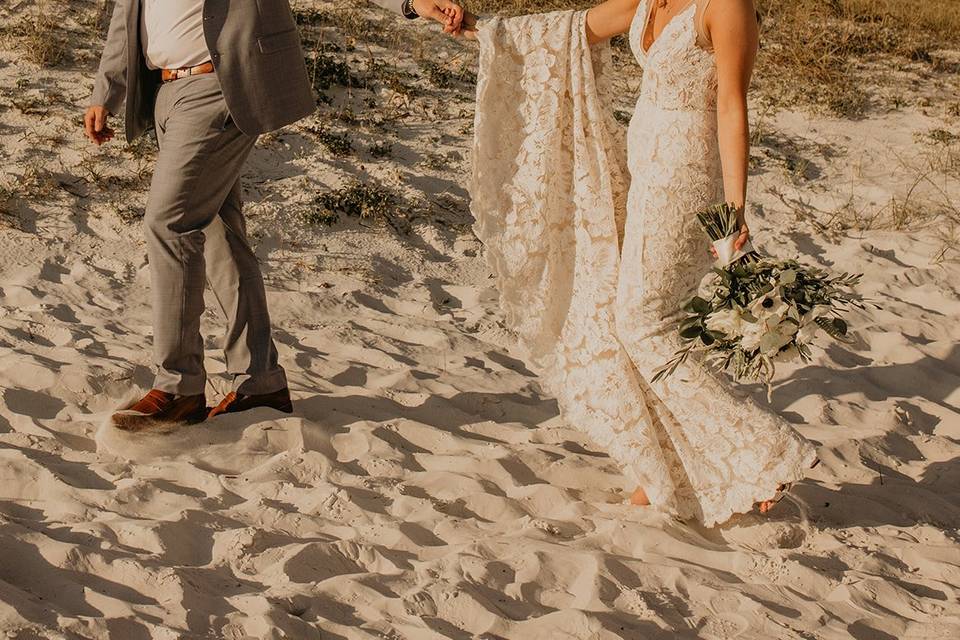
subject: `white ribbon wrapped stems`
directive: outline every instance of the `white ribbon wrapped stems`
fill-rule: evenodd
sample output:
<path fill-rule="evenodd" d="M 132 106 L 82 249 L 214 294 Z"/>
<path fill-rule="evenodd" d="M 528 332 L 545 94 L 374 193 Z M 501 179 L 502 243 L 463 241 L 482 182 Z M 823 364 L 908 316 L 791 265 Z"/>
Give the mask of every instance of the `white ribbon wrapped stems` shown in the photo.
<path fill-rule="evenodd" d="M 736 250 L 735 246 L 736 240 L 739 237 L 740 231 L 712 242 L 712 245 L 717 252 L 718 260 L 718 266 L 723 269 L 754 250 L 749 240 L 742 246 L 740 250 Z"/>

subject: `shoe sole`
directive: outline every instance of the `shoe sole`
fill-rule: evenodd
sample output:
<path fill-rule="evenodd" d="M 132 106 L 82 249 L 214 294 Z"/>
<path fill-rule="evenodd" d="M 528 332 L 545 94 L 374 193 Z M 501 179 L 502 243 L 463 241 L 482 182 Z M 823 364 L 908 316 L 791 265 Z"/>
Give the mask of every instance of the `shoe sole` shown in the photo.
<path fill-rule="evenodd" d="M 232 409 L 228 408 L 227 410 L 221 411 L 215 413 L 211 410 L 207 415 L 207 419 L 214 418 L 223 415 L 234 414 L 260 408 L 268 408 L 282 413 L 289 414 L 293 413 L 293 404 L 282 407 L 278 407 L 264 404 L 243 408 L 245 409 Z"/>
<path fill-rule="evenodd" d="M 193 414 L 178 420 L 171 420 L 159 419 L 139 412 L 125 411 L 115 412 L 111 418 L 112 425 L 119 430 L 125 431 L 129 433 L 141 433 L 145 432 L 158 433 L 169 433 L 182 426 L 197 424 L 205 420 L 207 411 L 205 406 Z"/>

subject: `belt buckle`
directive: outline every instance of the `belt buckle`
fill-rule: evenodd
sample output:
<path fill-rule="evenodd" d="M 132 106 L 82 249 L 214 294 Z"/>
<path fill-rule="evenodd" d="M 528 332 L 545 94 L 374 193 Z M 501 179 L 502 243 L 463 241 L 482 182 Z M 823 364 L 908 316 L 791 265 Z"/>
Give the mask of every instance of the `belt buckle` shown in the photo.
<path fill-rule="evenodd" d="M 176 70 L 176 79 L 181 79 L 192 75 L 192 69 L 188 68 L 182 68 Z"/>

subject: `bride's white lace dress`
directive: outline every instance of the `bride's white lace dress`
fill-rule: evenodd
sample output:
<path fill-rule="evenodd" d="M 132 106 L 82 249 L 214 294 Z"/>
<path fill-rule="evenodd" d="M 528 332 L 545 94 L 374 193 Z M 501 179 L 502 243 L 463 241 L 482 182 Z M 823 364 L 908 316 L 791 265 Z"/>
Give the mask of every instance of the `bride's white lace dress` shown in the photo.
<path fill-rule="evenodd" d="M 621 165 L 620 133 L 605 102 L 608 51 L 586 45 L 583 11 L 491 20 L 480 28 L 481 57 L 472 192 L 477 234 L 484 243 L 497 279 L 505 315 L 569 423 L 587 432 L 620 462 L 634 484 L 644 487 L 654 507 L 712 526 L 773 496 L 778 485 L 800 479 L 815 459 L 814 448 L 777 415 L 693 361 L 651 386 L 652 373 L 677 350 L 677 312 L 711 267 L 707 240 L 693 213 L 723 198 L 716 134 L 716 72 L 712 54 L 699 43 L 695 23 L 704 5 L 700 0 L 674 18 L 646 52 L 642 46 L 648 1 L 641 2 L 630 33 L 630 44 L 645 72 L 641 92 L 627 135 L 629 184 Z"/>

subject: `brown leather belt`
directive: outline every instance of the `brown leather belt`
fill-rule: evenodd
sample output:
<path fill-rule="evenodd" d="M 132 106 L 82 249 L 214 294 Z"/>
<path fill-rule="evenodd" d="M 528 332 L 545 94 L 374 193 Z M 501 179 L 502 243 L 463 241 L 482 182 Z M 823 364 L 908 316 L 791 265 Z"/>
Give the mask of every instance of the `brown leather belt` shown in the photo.
<path fill-rule="evenodd" d="M 215 71 L 214 66 L 210 61 L 196 66 L 177 69 L 162 69 L 161 76 L 163 82 L 168 82 L 191 76 L 211 73 Z"/>

